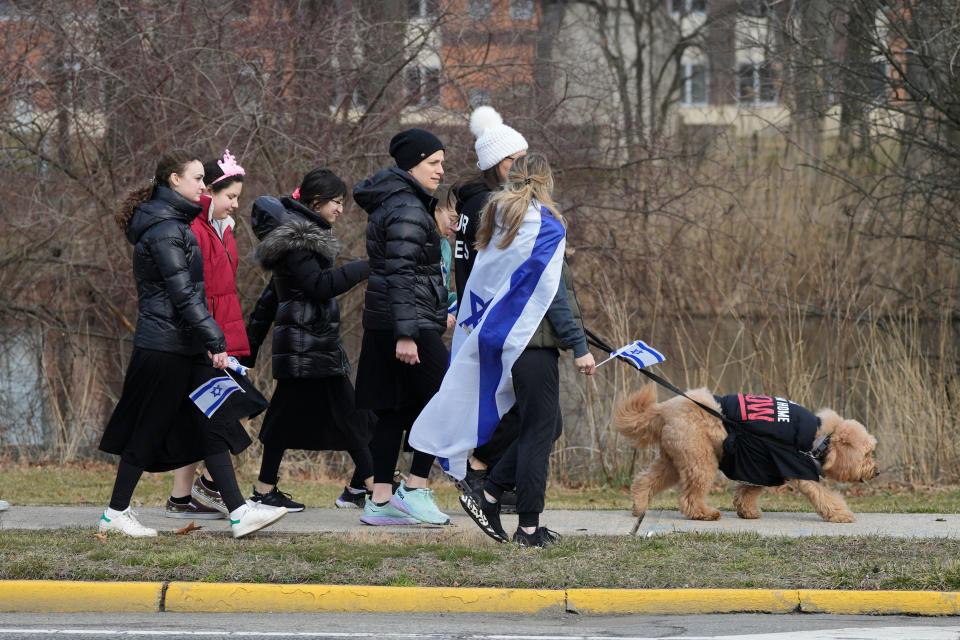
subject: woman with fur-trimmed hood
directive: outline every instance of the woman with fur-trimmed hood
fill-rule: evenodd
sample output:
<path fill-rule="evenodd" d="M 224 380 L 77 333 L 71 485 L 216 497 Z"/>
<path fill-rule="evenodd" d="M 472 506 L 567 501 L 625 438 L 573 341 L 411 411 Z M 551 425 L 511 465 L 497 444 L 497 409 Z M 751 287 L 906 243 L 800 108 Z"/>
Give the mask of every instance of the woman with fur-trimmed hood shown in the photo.
<path fill-rule="evenodd" d="M 306 175 L 292 197 L 258 198 L 253 207 L 254 232 L 262 239 L 254 255 L 261 266 L 272 273 L 272 279 L 259 300 L 247 328 L 254 359 L 271 323 L 275 325 L 272 344 L 272 373 L 278 382 L 259 436 L 264 448 L 260 473 L 252 500 L 273 506 L 283 506 L 294 512 L 305 507 L 277 489 L 279 468 L 285 449 L 347 450 L 357 465 L 361 494 L 365 480 L 374 474 L 368 446 L 370 437 L 367 412 L 355 410 L 354 391 L 349 379 L 350 366 L 340 338 L 340 311 L 336 298 L 368 278 L 368 261 L 359 259 L 338 267 L 334 266 L 341 247 L 331 228 L 341 214 L 347 185 L 332 172 L 318 167 Z"/>

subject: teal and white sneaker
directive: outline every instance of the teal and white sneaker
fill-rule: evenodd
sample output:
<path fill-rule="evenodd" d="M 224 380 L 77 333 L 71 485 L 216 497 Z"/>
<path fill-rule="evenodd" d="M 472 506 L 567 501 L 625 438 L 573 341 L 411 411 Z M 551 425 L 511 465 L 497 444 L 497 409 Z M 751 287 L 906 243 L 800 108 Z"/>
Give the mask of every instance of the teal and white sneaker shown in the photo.
<path fill-rule="evenodd" d="M 372 500 L 370 495 L 366 495 L 365 503 L 360 521 L 365 524 L 373 526 L 410 525 L 420 524 L 420 521 L 410 516 L 393 506 L 392 501 L 382 506 L 378 505 Z"/>
<path fill-rule="evenodd" d="M 449 524 L 450 518 L 439 510 L 434 500 L 432 490 L 428 488 L 411 489 L 406 487 L 405 481 L 402 481 L 391 499 L 390 504 L 422 523 L 438 525 Z"/>

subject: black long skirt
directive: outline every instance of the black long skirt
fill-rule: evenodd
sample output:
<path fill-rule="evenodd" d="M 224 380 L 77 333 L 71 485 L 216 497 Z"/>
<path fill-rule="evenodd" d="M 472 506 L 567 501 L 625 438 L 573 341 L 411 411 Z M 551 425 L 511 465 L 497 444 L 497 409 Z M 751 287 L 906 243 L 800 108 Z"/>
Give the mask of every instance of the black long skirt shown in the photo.
<path fill-rule="evenodd" d="M 191 392 L 210 377 L 209 359 L 205 356 L 189 356 L 139 348 L 135 348 L 126 372 L 121 396 L 105 429 L 99 448 L 105 452 L 118 455 L 127 463 L 149 472 L 169 471 L 196 462 L 210 455 L 227 451 L 237 455 L 252 443 L 250 438 L 237 420 L 218 418 L 216 413 L 208 420 L 189 398 Z"/>
<path fill-rule="evenodd" d="M 417 342 L 420 364 L 410 366 L 396 359 L 396 339 L 391 331 L 365 330 L 363 338 L 357 372 L 357 407 L 373 410 L 393 410 L 414 409 L 419 412 L 433 396 L 439 388 L 449 364 L 449 353 L 439 331 L 421 330 Z"/>
<path fill-rule="evenodd" d="M 370 412 L 355 407 L 354 389 L 346 375 L 311 379 L 282 379 L 278 381 L 258 437 L 264 445 L 273 448 L 311 450 L 352 450 L 368 446 L 372 436 L 372 427 L 376 420 Z"/>

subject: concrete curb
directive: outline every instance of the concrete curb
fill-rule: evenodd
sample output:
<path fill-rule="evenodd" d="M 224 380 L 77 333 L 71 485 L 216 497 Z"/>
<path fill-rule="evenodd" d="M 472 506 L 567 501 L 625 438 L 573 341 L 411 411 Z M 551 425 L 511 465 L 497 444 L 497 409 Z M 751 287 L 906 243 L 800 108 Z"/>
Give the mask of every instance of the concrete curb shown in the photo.
<path fill-rule="evenodd" d="M 587 614 L 650 614 L 779 613 L 884 614 L 935 616 L 960 615 L 960 592 L 725 589 L 577 589 L 555 590 L 481 588 L 409 587 L 228 583 L 21 581 L 0 581 L 0 612 L 352 612 L 503 613 L 572 612 Z"/>

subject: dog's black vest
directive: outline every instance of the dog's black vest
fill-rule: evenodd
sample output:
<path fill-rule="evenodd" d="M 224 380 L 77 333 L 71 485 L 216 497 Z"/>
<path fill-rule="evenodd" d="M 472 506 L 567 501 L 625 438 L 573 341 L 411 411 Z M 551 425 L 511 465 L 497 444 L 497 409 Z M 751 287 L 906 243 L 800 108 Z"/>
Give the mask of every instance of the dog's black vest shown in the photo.
<path fill-rule="evenodd" d="M 723 452 L 719 468 L 729 479 L 764 486 L 778 486 L 791 479 L 818 481 L 819 477 L 818 465 L 810 454 L 821 420 L 804 407 L 784 399 L 767 396 L 741 393 L 715 397 L 724 416 L 737 423 L 736 427 L 725 424 L 728 434 L 723 444 Z"/>

